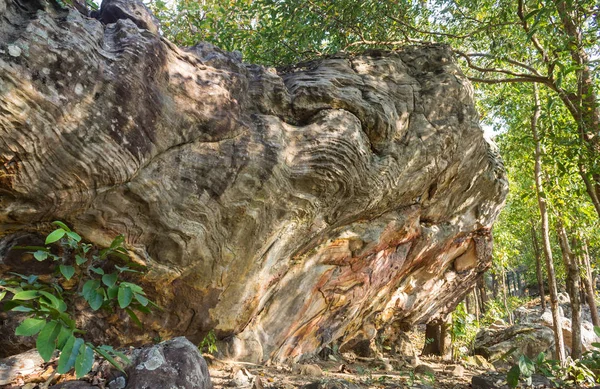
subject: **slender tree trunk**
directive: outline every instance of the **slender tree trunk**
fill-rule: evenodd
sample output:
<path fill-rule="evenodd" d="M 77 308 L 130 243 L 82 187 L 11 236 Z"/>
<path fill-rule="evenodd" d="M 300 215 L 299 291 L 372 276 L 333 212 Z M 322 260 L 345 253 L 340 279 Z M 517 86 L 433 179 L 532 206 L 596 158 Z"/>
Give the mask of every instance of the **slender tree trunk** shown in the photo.
<path fill-rule="evenodd" d="M 566 231 L 560 219 L 560 214 L 559 219 L 556 224 L 557 233 L 559 238 L 559 243 L 561 250 L 564 264 L 567 271 L 567 292 L 570 297 L 572 312 L 571 320 L 572 342 L 571 355 L 573 359 L 580 359 L 582 352 L 581 323 L 581 315 L 579 269 L 578 269 L 574 254 L 571 249 Z"/>
<path fill-rule="evenodd" d="M 471 308 L 470 295 L 468 292 L 465 296 L 465 304 L 467 313 L 471 314 Z"/>
<path fill-rule="evenodd" d="M 538 134 L 537 125 L 540 115 L 540 106 L 537 85 L 533 84 L 534 92 L 535 105 L 531 123 L 532 134 L 535 142 L 535 178 L 536 194 L 541 216 L 541 229 L 543 246 L 546 262 L 553 320 L 553 327 L 554 331 L 556 356 L 561 366 L 564 366 L 565 360 L 565 353 L 564 342 L 562 332 L 561 320 L 558 308 L 557 288 L 549 232 L 549 225 L 546 198 L 543 187 L 542 180 L 542 170 L 541 161 L 542 157 L 540 139 Z"/>
<path fill-rule="evenodd" d="M 597 191 L 589 176 L 582 164 L 580 164 L 579 167 L 580 176 L 581 176 L 585 184 L 587 192 L 597 213 L 600 218 L 600 199 Z"/>
<path fill-rule="evenodd" d="M 474 298 L 475 304 L 474 303 L 475 307 L 476 320 L 479 321 L 480 313 L 480 307 L 479 300 L 477 294 L 477 289 L 475 286 L 472 290 L 472 293 Z"/>
<path fill-rule="evenodd" d="M 507 297 L 507 289 L 506 274 L 504 271 L 501 275 L 502 279 L 503 293 L 503 301 L 509 324 L 513 325 L 512 315 L 512 311 L 511 313 L 508 306 Z"/>
<path fill-rule="evenodd" d="M 541 258 L 535 227 L 533 220 L 531 220 L 531 225 L 532 243 L 536 260 L 536 273 L 541 304 L 542 311 L 545 311 L 546 307 L 545 294 L 543 277 L 541 265 Z"/>
<path fill-rule="evenodd" d="M 492 290 L 493 298 L 496 299 L 498 298 L 498 284 L 497 277 L 495 273 L 492 273 Z"/>
<path fill-rule="evenodd" d="M 485 313 L 486 309 L 486 304 L 488 300 L 485 282 L 485 273 L 481 275 L 481 276 L 477 281 L 477 288 L 479 292 L 480 310 L 480 311 L 482 315 Z"/>
<path fill-rule="evenodd" d="M 584 243 L 581 255 L 579 256 L 582 269 L 583 269 L 583 275 L 582 280 L 584 287 L 587 302 L 591 312 L 592 321 L 594 326 L 600 327 L 600 319 L 595 299 L 595 294 L 593 286 L 592 278 L 592 274 L 588 251 L 587 244 Z"/>

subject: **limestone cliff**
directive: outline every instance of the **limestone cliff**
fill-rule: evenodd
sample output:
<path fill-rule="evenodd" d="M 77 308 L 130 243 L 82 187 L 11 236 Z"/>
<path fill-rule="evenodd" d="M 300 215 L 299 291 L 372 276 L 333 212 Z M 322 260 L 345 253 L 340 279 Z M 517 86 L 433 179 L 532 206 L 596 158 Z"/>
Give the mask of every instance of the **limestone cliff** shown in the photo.
<path fill-rule="evenodd" d="M 349 342 L 359 334 L 369 338 L 389 323 L 425 323 L 452 309 L 491 262 L 491 228 L 508 190 L 502 163 L 480 129 L 471 86 L 458 67 L 448 46 L 409 47 L 393 53 L 372 52 L 359 56 L 326 58 L 280 71 L 243 63 L 240 57 L 204 43 L 180 49 L 159 35 L 153 18 L 141 4 L 120 0 L 105 0 L 97 20 L 44 0 L 0 0 L 0 209 L 2 272 L 19 265 L 8 249 L 48 231 L 50 220 L 66 220 L 89 241 L 103 246 L 122 233 L 134 258 L 151 268 L 144 281 L 155 288 L 154 296 L 166 311 L 145 318 L 148 334 L 185 335 L 196 341 L 213 328 L 234 357 L 259 361 L 291 359 L 315 352 L 332 341 Z"/>

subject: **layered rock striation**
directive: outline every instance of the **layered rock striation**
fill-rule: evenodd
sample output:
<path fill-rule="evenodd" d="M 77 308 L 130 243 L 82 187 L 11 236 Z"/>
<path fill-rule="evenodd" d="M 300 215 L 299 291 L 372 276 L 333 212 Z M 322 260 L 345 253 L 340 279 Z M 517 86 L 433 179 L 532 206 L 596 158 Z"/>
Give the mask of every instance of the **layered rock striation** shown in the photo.
<path fill-rule="evenodd" d="M 491 228 L 508 192 L 505 172 L 494 147 L 484 139 L 473 100 L 473 89 L 446 46 L 409 47 L 395 52 L 324 58 L 281 71 L 244 63 L 239 57 L 204 43 L 181 49 L 160 36 L 153 18 L 140 3 L 105 0 L 97 19 L 43 0 L 0 0 L 0 208 L 2 272 L 21 265 L 8 250 L 14 244 L 36 239 L 56 218 L 68 222 L 90 242 L 105 245 L 122 233 L 134 259 L 150 267 L 144 279 L 165 311 L 145 318 L 148 333 L 157 332 L 163 336 L 182 335 L 199 340 L 212 328 L 233 357 L 255 361 L 296 359 L 334 341 L 348 343 L 358 336 L 371 338 L 388 323 L 421 323 L 434 320 L 451 310 L 491 262 Z"/>

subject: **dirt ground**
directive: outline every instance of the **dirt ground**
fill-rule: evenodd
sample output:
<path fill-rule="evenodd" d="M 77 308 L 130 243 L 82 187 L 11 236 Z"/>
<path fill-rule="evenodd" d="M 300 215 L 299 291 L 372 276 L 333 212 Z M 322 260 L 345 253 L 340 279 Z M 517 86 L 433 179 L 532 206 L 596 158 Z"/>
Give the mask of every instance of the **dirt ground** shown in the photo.
<path fill-rule="evenodd" d="M 310 383 L 343 380 L 356 384 L 362 388 L 416 388 L 457 389 L 470 388 L 472 375 L 484 374 L 485 370 L 467 364 L 447 361 L 432 357 L 423 357 L 411 364 L 402 358 L 396 359 L 383 357 L 383 359 L 358 358 L 352 361 L 343 359 L 324 361 L 314 360 L 307 364 L 288 366 L 261 366 L 247 363 L 231 362 L 210 359 L 209 367 L 212 380 L 216 389 L 238 387 L 253 387 L 253 389 L 271 388 L 276 389 L 294 389 Z"/>

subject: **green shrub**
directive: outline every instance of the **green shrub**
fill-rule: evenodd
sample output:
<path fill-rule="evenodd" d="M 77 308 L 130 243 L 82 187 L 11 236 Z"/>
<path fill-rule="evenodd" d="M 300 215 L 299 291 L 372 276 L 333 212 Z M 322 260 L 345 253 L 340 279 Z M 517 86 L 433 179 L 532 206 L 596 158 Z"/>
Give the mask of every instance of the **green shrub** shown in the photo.
<path fill-rule="evenodd" d="M 131 262 L 123 245 L 124 237 L 120 235 L 116 237 L 108 248 L 97 250 L 91 244 L 83 243 L 82 238 L 63 223 L 56 220 L 53 224 L 58 227 L 45 238 L 45 247 L 31 246 L 12 248 L 26 250 L 38 261 L 52 260 L 57 264 L 55 277 L 48 281 L 42 281 L 38 276 L 10 273 L 12 277 L 0 278 L 0 301 L 5 300 L 3 304 L 5 310 L 24 313 L 26 317 L 16 329 L 15 335 L 36 336 L 36 348 L 43 359 L 48 363 L 57 349 L 60 353 L 58 361 L 57 373 L 64 374 L 74 368 L 78 379 L 91 371 L 95 353 L 103 357 L 121 371 L 124 371 L 116 358 L 129 363 L 126 356 L 107 345 L 94 345 L 81 337 L 86 332 L 77 328 L 74 318 L 74 301 L 82 297 L 93 311 L 123 309 L 137 325 L 142 325 L 134 310 L 149 313 L 151 306 L 157 306 L 148 299 L 140 285 L 122 280 L 123 273 L 140 272 L 128 266 L 139 266 Z M 61 255 L 54 254 L 49 245 L 57 245 Z M 122 266 L 109 261 L 109 257 L 118 259 Z"/>

